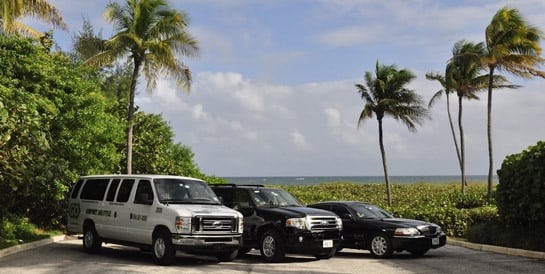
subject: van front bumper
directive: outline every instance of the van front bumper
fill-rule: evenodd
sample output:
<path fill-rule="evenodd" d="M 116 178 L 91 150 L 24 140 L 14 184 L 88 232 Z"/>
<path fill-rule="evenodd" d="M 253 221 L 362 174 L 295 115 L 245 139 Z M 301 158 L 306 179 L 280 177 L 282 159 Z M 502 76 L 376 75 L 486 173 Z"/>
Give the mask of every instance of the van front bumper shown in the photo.
<path fill-rule="evenodd" d="M 231 251 L 238 249 L 242 247 L 241 235 L 188 235 L 172 234 L 172 242 L 176 249 L 190 253 L 211 253 Z"/>

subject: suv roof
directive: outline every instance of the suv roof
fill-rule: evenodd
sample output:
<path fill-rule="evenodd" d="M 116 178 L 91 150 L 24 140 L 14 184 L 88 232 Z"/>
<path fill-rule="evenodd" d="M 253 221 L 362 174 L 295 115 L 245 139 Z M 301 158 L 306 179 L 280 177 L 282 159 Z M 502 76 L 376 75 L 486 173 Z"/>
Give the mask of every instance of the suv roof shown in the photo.
<path fill-rule="evenodd" d="M 150 179 L 163 178 L 171 178 L 184 179 L 191 180 L 202 181 L 201 179 L 189 177 L 172 175 L 149 174 L 112 174 L 110 175 L 90 175 L 82 176 L 78 177 L 81 179 L 98 178 L 145 178 Z"/>

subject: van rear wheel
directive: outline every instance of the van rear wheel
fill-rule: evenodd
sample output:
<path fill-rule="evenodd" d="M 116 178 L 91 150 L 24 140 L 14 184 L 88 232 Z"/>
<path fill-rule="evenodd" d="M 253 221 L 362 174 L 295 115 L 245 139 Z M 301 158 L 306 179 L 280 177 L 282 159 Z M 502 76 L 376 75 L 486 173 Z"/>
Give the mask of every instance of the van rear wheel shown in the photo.
<path fill-rule="evenodd" d="M 159 231 L 154 235 L 153 240 L 153 252 L 154 260 L 157 264 L 162 265 L 169 265 L 175 260 L 176 251 L 172 243 L 172 239 L 169 231 L 163 229 Z"/>
<path fill-rule="evenodd" d="M 83 239 L 82 241 L 84 250 L 88 253 L 96 253 L 100 250 L 102 243 L 94 226 L 95 225 L 89 224 L 84 227 L 83 235 Z"/>

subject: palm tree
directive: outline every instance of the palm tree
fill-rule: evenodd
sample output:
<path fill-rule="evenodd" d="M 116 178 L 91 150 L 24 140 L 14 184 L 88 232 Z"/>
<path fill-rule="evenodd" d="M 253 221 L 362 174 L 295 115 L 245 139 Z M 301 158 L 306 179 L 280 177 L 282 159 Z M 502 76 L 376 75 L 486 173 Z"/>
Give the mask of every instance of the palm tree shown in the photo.
<path fill-rule="evenodd" d="M 517 76 L 527 78 L 535 76 L 545 77 L 545 72 L 535 69 L 545 61 L 541 56 L 542 49 L 539 43 L 543 33 L 537 28 L 528 24 L 522 17 L 518 10 L 505 7 L 497 11 L 490 23 L 486 28 L 485 33 L 486 52 L 482 59 L 483 63 L 488 67 L 489 72 L 488 76 L 487 127 L 489 159 L 488 182 L 488 198 L 492 198 L 493 159 L 492 136 L 492 91 L 494 86 L 493 79 L 496 70 L 509 72 Z"/>
<path fill-rule="evenodd" d="M 87 62 L 99 64 L 110 63 L 116 60 L 121 60 L 128 57 L 132 62 L 132 73 L 129 91 L 129 103 L 127 119 L 127 151 L 126 174 L 132 174 L 132 150 L 133 124 L 135 108 L 134 102 L 137 80 L 142 72 L 147 82 L 147 91 L 151 92 L 156 86 L 158 78 L 161 73 L 174 77 L 178 86 L 189 91 L 191 80 L 191 70 L 178 58 L 182 56 L 196 56 L 199 50 L 198 43 L 187 31 L 188 17 L 186 13 L 171 8 L 165 0 L 127 0 L 124 6 L 114 2 L 107 5 L 105 15 L 106 19 L 113 24 L 117 33 L 106 42 L 104 51 L 90 58 Z"/>
<path fill-rule="evenodd" d="M 416 131 L 416 125 L 422 123 L 424 117 L 428 117 L 428 110 L 424 107 L 421 97 L 412 90 L 405 87 L 409 82 L 415 78 L 413 73 L 405 69 L 399 70 L 393 65 L 387 66 L 381 65 L 376 61 L 375 76 L 370 72 L 366 72 L 364 76 L 367 85 L 357 84 L 355 85 L 364 102 L 364 107 L 359 117 L 358 123 L 358 127 L 367 119 L 371 119 L 375 115 L 378 122 L 379 140 L 385 179 L 388 206 L 391 206 L 391 191 L 386 161 L 386 155 L 383 142 L 383 127 L 382 121 L 385 116 L 390 116 L 396 120 L 400 120 L 407 126 L 410 131 Z"/>
<path fill-rule="evenodd" d="M 465 188 L 467 185 L 465 174 L 465 140 L 462 120 L 463 112 L 463 98 L 472 99 L 479 99 L 474 93 L 478 91 L 486 88 L 487 76 L 480 74 L 483 69 L 480 58 L 484 52 L 484 43 L 473 43 L 462 40 L 455 43 L 452 51 L 453 57 L 449 62 L 446 70 L 447 78 L 451 88 L 456 91 L 458 98 L 458 121 L 460 145 L 459 154 L 460 165 L 462 181 L 461 193 L 465 193 Z"/>
<path fill-rule="evenodd" d="M 24 24 L 16 19 L 29 16 L 29 17 L 33 17 L 51 24 L 54 27 L 58 27 L 64 30 L 68 29 L 59 11 L 45 0 L 2 0 L 0 3 L 0 22 L 2 26 L 2 33 L 10 35 L 13 34 L 27 34 L 37 38 L 43 36 L 43 34 L 29 26 Z"/>
<path fill-rule="evenodd" d="M 462 185 L 465 185 L 465 178 L 464 174 L 462 161 L 455 130 L 454 129 L 450 108 L 450 94 L 454 92 L 453 88 L 450 86 L 451 81 L 447 81 L 444 76 L 438 73 L 426 73 L 426 79 L 430 80 L 434 80 L 439 82 L 443 88 L 438 91 L 433 95 L 428 104 L 428 108 L 430 108 L 440 99 L 443 94 L 445 94 L 446 98 L 447 112 L 449 123 L 454 144 L 462 176 L 461 177 Z M 445 75 L 449 75 L 446 72 Z"/>

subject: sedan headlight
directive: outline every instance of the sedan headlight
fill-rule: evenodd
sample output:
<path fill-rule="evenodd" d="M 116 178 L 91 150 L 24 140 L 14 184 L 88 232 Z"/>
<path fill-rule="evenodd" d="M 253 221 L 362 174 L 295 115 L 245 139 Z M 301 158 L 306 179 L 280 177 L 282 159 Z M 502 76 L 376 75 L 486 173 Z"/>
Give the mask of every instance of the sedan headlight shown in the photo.
<path fill-rule="evenodd" d="M 191 217 L 187 217 L 177 216 L 175 222 L 176 232 L 182 234 L 191 233 Z"/>
<path fill-rule="evenodd" d="M 415 228 L 396 228 L 394 232 L 394 236 L 414 236 L 422 234 L 420 232 L 420 231 Z"/>
<path fill-rule="evenodd" d="M 306 223 L 306 218 L 290 218 L 286 220 L 286 226 L 289 227 L 293 227 L 302 230 L 307 230 L 308 228 L 307 221 Z"/>

